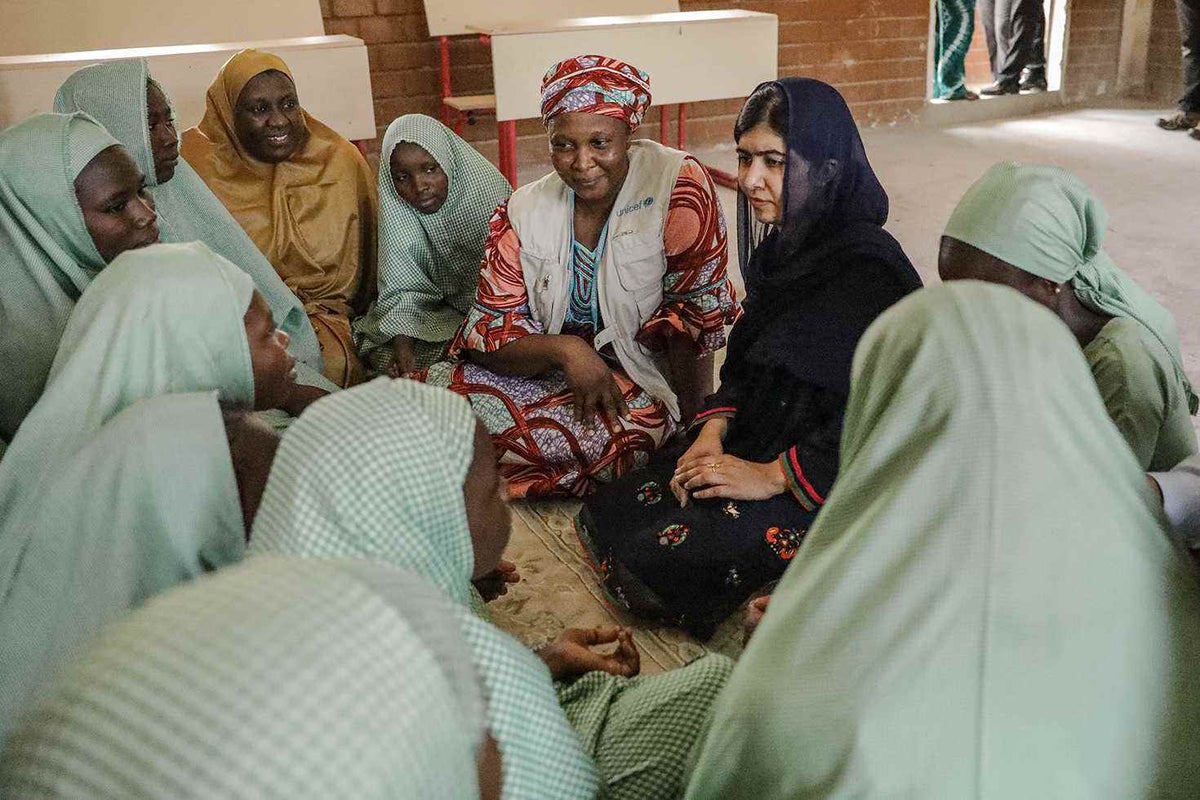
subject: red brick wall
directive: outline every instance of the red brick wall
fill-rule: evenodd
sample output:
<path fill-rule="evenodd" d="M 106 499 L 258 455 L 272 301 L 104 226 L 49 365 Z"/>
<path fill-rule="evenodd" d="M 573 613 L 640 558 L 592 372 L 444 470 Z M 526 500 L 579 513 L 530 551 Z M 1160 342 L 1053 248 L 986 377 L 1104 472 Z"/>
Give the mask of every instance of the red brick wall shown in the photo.
<path fill-rule="evenodd" d="M 780 17 L 780 66 L 782 75 L 807 75 L 828 81 L 841 89 L 862 124 L 887 123 L 908 118 L 921 110 L 925 94 L 929 0 L 681 0 L 682 9 L 739 8 L 771 12 Z M 421 0 L 321 0 L 327 33 L 354 35 L 367 42 L 380 135 L 393 118 L 404 113 L 439 114 L 438 45 L 428 37 Z M 454 93 L 459 94 L 485 93 L 490 89 L 492 78 L 487 48 L 472 39 L 452 41 Z M 689 143 L 714 143 L 728 139 L 740 100 L 696 104 L 689 107 Z M 534 156 L 545 147 L 538 122 L 530 120 L 519 123 L 521 158 Z M 495 156 L 495 127 L 489 117 L 468 128 L 466 134 L 489 158 Z M 647 135 L 657 136 L 657 114 L 643 127 Z"/>
<path fill-rule="evenodd" d="M 1066 69 L 1063 78 L 1064 91 L 1068 100 L 1085 100 L 1116 91 L 1124 3 L 1115 0 L 1073 0 L 1068 25 L 1068 44 Z"/>
<path fill-rule="evenodd" d="M 1172 104 L 1177 101 L 1182 89 L 1180 39 L 1174 0 L 1156 0 L 1153 11 L 1149 58 L 1149 94 L 1153 99 Z"/>
<path fill-rule="evenodd" d="M 831 83 L 844 93 L 861 125 L 884 124 L 910 119 L 921 110 L 926 93 L 930 0 L 680 0 L 684 10 L 734 7 L 776 13 L 780 21 L 779 63 L 781 75 L 809 75 Z M 321 0 L 327 32 L 354 35 L 367 42 L 380 135 L 389 122 L 403 113 L 439 114 L 439 61 L 437 44 L 428 37 L 422 0 Z M 1087 99 L 1115 89 L 1123 4 L 1114 0 L 1073 0 L 1067 73 L 1064 82 L 1070 99 Z M 492 80 L 488 49 L 473 39 L 453 40 L 453 84 L 456 94 L 486 93 Z M 697 104 L 689 108 L 689 143 L 698 146 L 727 141 L 740 101 L 734 100 Z M 520 159 L 535 158 L 546 148 L 538 121 L 528 120 L 518 124 Z M 465 132 L 486 156 L 495 158 L 495 125 L 486 117 Z M 1156 10 L 1154 49 L 1157 65 L 1174 35 L 1177 60 L 1177 33 L 1172 32 L 1173 21 Z M 657 136 L 657 113 L 644 126 L 645 135 Z M 1158 0 L 1160 5 L 1169 6 L 1174 0 Z"/>

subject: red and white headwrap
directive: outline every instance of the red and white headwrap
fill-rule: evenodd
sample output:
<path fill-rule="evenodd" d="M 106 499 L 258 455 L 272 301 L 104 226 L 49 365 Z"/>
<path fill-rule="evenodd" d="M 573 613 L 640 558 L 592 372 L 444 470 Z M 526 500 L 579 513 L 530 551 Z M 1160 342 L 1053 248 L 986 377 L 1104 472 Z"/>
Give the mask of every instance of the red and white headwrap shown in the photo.
<path fill-rule="evenodd" d="M 626 120 L 631 132 L 637 128 L 651 104 L 650 83 L 649 75 L 635 67 L 617 59 L 598 55 L 582 55 L 561 61 L 550 68 L 543 77 L 541 111 L 544 125 L 560 114 L 570 112 L 597 114 Z"/>

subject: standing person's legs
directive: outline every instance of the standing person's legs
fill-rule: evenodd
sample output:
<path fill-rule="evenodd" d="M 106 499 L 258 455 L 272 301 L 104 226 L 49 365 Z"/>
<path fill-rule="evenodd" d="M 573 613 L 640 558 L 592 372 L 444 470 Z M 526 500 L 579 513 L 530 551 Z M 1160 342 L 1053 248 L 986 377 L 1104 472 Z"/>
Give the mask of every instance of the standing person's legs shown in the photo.
<path fill-rule="evenodd" d="M 1195 128 L 1200 122 L 1200 0 L 1176 0 L 1176 6 L 1181 38 L 1181 48 L 1184 91 L 1178 103 L 1178 112 L 1170 117 L 1158 119 L 1158 126 L 1168 130 L 1185 130 Z"/>
<path fill-rule="evenodd" d="M 977 7 L 983 28 L 989 57 L 989 61 L 994 81 L 996 77 L 997 57 L 996 22 L 996 0 L 978 0 Z"/>
<path fill-rule="evenodd" d="M 974 0 L 939 0 L 937 4 L 937 34 L 935 38 L 935 62 L 933 96 L 937 99 L 974 99 L 974 95 L 965 86 L 965 61 L 974 32 Z"/>
<path fill-rule="evenodd" d="M 995 0 L 994 19 L 994 32 L 996 48 L 993 63 L 994 84 L 982 90 L 981 94 L 991 96 L 1015 94 L 1019 91 L 1019 83 L 1021 70 L 1024 65 L 1018 37 L 1020 30 L 1017 21 L 1020 5 L 1026 0 Z"/>
<path fill-rule="evenodd" d="M 1040 0 L 997 0 L 997 52 L 996 81 L 1003 85 L 1014 85 L 1019 83 L 1022 70 L 1033 63 L 1044 63 L 1044 57 L 1036 54 L 1042 45 L 1039 37 L 1044 27 L 1044 11 Z"/>
<path fill-rule="evenodd" d="M 1040 0 L 1024 0 L 1028 4 L 1027 15 L 1029 31 L 1025 47 L 1025 57 L 1024 68 L 1019 85 L 1022 90 L 1044 91 L 1047 87 L 1046 70 L 1046 44 L 1045 40 L 1046 22 L 1044 3 Z"/>
<path fill-rule="evenodd" d="M 1176 0 L 1178 18 L 1181 35 L 1181 45 L 1184 79 L 1184 93 L 1179 102 L 1179 110 L 1187 112 L 1200 113 L 1200 0 Z"/>

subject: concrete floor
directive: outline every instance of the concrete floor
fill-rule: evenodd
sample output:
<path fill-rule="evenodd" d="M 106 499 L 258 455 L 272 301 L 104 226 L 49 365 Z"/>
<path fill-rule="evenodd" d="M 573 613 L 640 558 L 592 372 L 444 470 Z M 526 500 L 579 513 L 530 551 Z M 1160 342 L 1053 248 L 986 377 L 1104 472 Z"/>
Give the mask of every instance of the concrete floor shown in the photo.
<path fill-rule="evenodd" d="M 1200 385 L 1200 143 L 1182 134 L 1159 131 L 1153 121 L 1164 109 L 1131 107 L 1108 109 L 1073 109 L 1012 119 L 943 126 L 916 124 L 862 131 L 870 159 L 891 199 L 890 231 L 900 241 L 927 283 L 937 281 L 936 256 L 943 225 L 962 194 L 991 164 L 1003 160 L 1056 165 L 1071 170 L 1085 180 L 1111 213 L 1106 249 L 1116 262 L 1174 313 L 1179 325 L 1187 371 Z M 722 146 L 694 151 L 704 161 L 729 172 L 735 169 L 732 142 Z M 521 164 L 521 182 L 532 180 L 549 171 L 549 164 Z M 734 191 L 720 190 L 731 230 L 735 216 Z"/>

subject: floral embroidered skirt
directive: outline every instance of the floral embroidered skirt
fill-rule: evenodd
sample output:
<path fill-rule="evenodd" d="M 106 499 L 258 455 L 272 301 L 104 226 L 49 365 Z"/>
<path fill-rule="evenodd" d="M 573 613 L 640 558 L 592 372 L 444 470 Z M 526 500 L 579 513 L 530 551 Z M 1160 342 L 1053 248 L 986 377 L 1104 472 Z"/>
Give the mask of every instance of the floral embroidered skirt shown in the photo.
<path fill-rule="evenodd" d="M 665 406 L 650 396 L 619 370 L 612 371 L 630 411 L 629 419 L 611 422 L 598 415 L 593 425 L 576 422 L 573 396 L 561 372 L 538 378 L 502 376 L 471 362 L 441 362 L 430 367 L 421 379 L 430 384 L 447 388 L 467 398 L 490 433 L 498 454 L 501 474 L 507 481 L 511 498 L 544 498 L 581 497 L 600 483 L 617 479 L 648 463 L 652 455 L 677 429 Z"/>
<path fill-rule="evenodd" d="M 599 569 L 611 601 L 637 615 L 676 624 L 703 640 L 709 638 L 717 626 L 754 593 L 779 579 L 796 553 L 816 514 L 803 509 L 789 494 L 761 501 L 699 500 L 681 509 L 668 486 L 683 447 L 673 447 L 656 455 L 647 467 L 606 486 L 587 499 L 576 521 L 576 531 Z"/>

